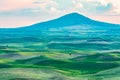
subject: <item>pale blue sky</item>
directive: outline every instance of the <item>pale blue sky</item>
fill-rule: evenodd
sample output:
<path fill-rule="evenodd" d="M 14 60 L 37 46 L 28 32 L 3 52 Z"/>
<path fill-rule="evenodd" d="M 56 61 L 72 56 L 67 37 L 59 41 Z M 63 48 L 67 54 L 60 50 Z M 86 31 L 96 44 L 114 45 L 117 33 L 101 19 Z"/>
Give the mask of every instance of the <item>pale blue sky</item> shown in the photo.
<path fill-rule="evenodd" d="M 103 21 L 107 22 L 120 24 L 120 0 L 0 0 L 0 27 L 18 27 L 22 26 L 29 25 L 40 22 L 45 21 L 56 18 L 65 14 L 67 14 L 73 12 L 77 12 L 84 15 L 96 20 Z"/>

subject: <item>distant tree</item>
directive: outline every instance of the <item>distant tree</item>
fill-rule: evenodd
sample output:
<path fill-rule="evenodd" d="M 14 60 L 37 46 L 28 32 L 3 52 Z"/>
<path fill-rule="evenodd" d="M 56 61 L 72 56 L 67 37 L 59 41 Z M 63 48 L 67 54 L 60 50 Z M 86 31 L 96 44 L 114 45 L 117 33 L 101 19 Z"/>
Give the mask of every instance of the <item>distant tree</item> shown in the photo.
<path fill-rule="evenodd" d="M 69 52 L 68 51 L 69 55 L 73 55 L 71 54 L 73 53 Z"/>

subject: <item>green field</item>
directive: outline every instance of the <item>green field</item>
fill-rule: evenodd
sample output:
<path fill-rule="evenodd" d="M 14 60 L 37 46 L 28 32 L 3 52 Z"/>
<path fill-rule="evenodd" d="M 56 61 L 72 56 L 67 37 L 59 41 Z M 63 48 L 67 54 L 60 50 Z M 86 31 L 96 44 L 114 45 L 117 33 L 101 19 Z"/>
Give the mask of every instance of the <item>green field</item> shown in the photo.
<path fill-rule="evenodd" d="M 120 53 L 119 49 L 117 50 L 113 49 L 119 46 L 118 43 L 107 42 L 105 43 L 101 41 L 104 39 L 99 39 L 91 38 L 85 41 L 76 39 L 72 40 L 68 40 L 68 38 L 65 40 L 64 38 L 60 39 L 51 38 L 47 38 L 47 40 L 38 41 L 22 42 L 15 42 L 10 41 L 3 43 L 0 44 L 0 80 L 26 80 L 74 80 L 118 80 L 120 79 L 119 75 L 120 75 L 119 67 L 120 67 Z M 99 40 L 99 44 L 98 42 L 93 40 Z M 37 40 L 39 39 L 38 37 Z"/>

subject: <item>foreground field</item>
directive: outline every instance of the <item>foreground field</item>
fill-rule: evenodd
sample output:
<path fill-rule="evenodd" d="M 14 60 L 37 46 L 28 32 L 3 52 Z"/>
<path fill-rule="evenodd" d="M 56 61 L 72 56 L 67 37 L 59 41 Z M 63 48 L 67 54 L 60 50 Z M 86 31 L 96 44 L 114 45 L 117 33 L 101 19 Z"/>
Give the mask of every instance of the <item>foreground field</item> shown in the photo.
<path fill-rule="evenodd" d="M 0 59 L 0 79 L 5 80 L 119 80 L 120 70 L 119 72 L 120 63 L 120 59 L 119 50 L 105 50 L 103 49 L 101 44 L 95 43 L 90 43 L 86 42 L 78 43 L 77 44 L 72 42 L 64 42 L 64 44 L 60 42 L 54 44 L 50 42 L 49 43 L 45 42 L 25 42 L 23 43 L 3 43 L 2 42 L 0 52 L 1 50 Z M 105 46 L 111 45 L 109 44 L 102 44 Z M 84 45 L 84 47 L 80 47 L 80 45 Z M 116 44 L 112 44 L 113 47 L 115 45 L 116 47 Z M 67 47 L 65 48 L 62 47 Z M 55 46 L 56 44 L 56 48 Z M 78 48 L 79 46 L 79 50 Z"/>

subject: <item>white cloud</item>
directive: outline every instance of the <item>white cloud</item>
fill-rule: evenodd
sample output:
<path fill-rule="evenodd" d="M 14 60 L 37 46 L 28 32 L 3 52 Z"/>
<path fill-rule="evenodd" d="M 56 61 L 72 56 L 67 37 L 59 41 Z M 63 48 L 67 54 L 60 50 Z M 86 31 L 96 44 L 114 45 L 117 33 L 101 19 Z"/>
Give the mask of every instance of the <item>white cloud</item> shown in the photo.
<path fill-rule="evenodd" d="M 86 7 L 84 9 L 84 4 L 85 6 L 88 5 L 87 7 L 91 9 L 91 11 L 93 7 L 104 5 L 102 6 L 108 6 L 106 5 L 111 4 L 112 6 L 111 10 L 109 11 L 111 15 L 112 14 L 120 14 L 120 8 L 119 3 L 120 5 L 120 0 L 70 0 L 72 1 L 68 0 L 63 1 L 65 0 L 35 0 L 37 1 L 33 0 L 0 0 L 0 9 L 1 13 L 3 11 L 10 11 L 22 9 L 35 9 L 34 11 L 38 12 L 40 11 L 36 10 L 36 8 L 39 9 L 39 7 L 42 11 L 49 12 L 50 14 L 50 10 L 52 12 L 69 11 L 73 10 L 74 11 L 78 11 L 82 12 L 82 8 L 84 12 L 86 9 Z M 94 3 L 96 2 L 100 4 L 98 4 Z M 90 13 L 89 11 L 88 13 Z"/>
<path fill-rule="evenodd" d="M 50 8 L 53 7 L 57 7 L 58 5 L 55 1 L 49 0 L 36 0 L 38 1 L 33 2 L 39 5 L 37 6 L 43 9 L 48 9 L 50 6 Z"/>
<path fill-rule="evenodd" d="M 87 0 L 87 2 L 98 2 L 102 4 L 100 5 L 107 6 L 109 4 L 113 5 L 112 6 L 111 10 L 106 14 L 114 15 L 117 14 L 115 15 L 120 15 L 120 0 Z M 99 6 L 99 5 L 98 4 L 98 6 Z"/>
<path fill-rule="evenodd" d="M 84 7 L 83 6 L 81 3 L 77 3 L 76 5 L 75 3 L 75 8 L 79 9 Z"/>

